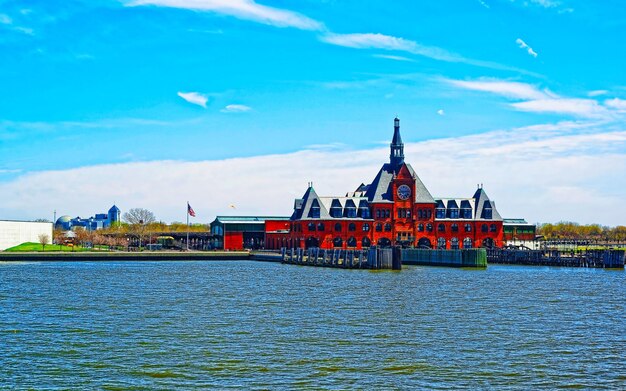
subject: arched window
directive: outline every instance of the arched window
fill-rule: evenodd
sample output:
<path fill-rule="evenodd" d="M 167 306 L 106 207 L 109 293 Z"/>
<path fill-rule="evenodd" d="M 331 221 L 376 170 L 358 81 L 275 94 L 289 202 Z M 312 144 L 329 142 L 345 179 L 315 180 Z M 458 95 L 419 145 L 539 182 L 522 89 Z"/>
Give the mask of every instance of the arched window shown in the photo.
<path fill-rule="evenodd" d="M 309 223 L 308 224 L 308 231 L 312 232 L 316 230 L 316 228 L 315 223 L 311 222 Z"/>
<path fill-rule="evenodd" d="M 371 245 L 371 240 L 367 237 L 363 237 L 362 242 L 362 246 L 365 247 L 370 247 Z"/>
<path fill-rule="evenodd" d="M 463 240 L 463 248 L 466 249 L 471 249 L 473 246 L 473 242 L 471 238 L 467 237 Z"/>
<path fill-rule="evenodd" d="M 346 243 L 348 247 L 356 247 L 357 245 L 357 241 L 355 237 L 353 236 L 351 236 L 347 241 Z"/>
<path fill-rule="evenodd" d="M 366 232 L 370 230 L 370 227 L 368 223 L 364 223 L 362 227 L 362 230 Z"/>
<path fill-rule="evenodd" d="M 490 227 L 490 232 L 496 232 L 497 230 L 497 228 L 495 224 L 491 224 Z"/>
<path fill-rule="evenodd" d="M 383 237 L 384 238 L 380 238 L 377 243 L 379 247 L 387 247 L 391 246 L 391 240 L 387 238 Z"/>
<path fill-rule="evenodd" d="M 381 223 L 377 223 L 375 229 L 377 232 L 381 232 L 382 230 L 382 225 Z"/>
<path fill-rule="evenodd" d="M 390 223 L 386 223 L 384 228 L 386 232 L 390 232 L 392 228 L 391 224 Z"/>
<path fill-rule="evenodd" d="M 483 233 L 487 233 L 488 231 L 488 225 L 486 224 L 482 224 L 481 229 L 481 230 Z"/>
<path fill-rule="evenodd" d="M 354 223 L 350 223 L 348 226 L 348 231 L 356 231 L 356 224 Z"/>
<path fill-rule="evenodd" d="M 458 224 L 457 223 L 453 223 L 451 226 L 451 231 L 454 232 L 458 232 L 459 230 Z"/>
<path fill-rule="evenodd" d="M 318 223 L 317 229 L 319 230 L 317 231 L 324 231 L 325 229 L 324 223 Z"/>
<path fill-rule="evenodd" d="M 441 224 L 438 224 L 438 232 L 445 232 L 445 225 L 443 223 L 439 223 Z"/>
<path fill-rule="evenodd" d="M 429 222 L 426 226 L 427 233 L 428 232 L 432 232 L 433 230 L 433 225 L 430 223 Z"/>
<path fill-rule="evenodd" d="M 418 248 L 432 248 L 432 245 L 429 239 L 424 237 L 422 238 L 420 238 L 418 242 Z"/>
<path fill-rule="evenodd" d="M 438 249 L 445 249 L 446 247 L 446 239 L 441 237 L 437 239 L 437 245 Z"/>
<path fill-rule="evenodd" d="M 423 232 L 424 230 L 424 225 L 425 224 L 421 223 L 419 224 L 418 225 L 418 232 Z"/>
<path fill-rule="evenodd" d="M 342 228 L 341 224 L 340 223 L 336 223 L 334 227 L 334 230 L 337 232 L 341 232 Z"/>
<path fill-rule="evenodd" d="M 315 247 L 319 247 L 319 243 L 318 239 L 313 237 L 310 237 L 306 239 L 305 243 L 305 247 L 308 248 Z M 298 246 L 299 248 L 299 244 L 298 242 Z"/>
<path fill-rule="evenodd" d="M 471 232 L 472 230 L 472 225 L 468 223 L 466 223 L 464 227 L 465 228 L 465 232 Z"/>
<path fill-rule="evenodd" d="M 452 237 L 450 241 L 450 248 L 453 249 L 459 249 L 459 239 L 455 237 Z"/>
<path fill-rule="evenodd" d="M 339 237 L 335 237 L 333 240 L 333 246 L 337 248 L 338 247 L 342 247 L 343 243 L 343 240 Z"/>

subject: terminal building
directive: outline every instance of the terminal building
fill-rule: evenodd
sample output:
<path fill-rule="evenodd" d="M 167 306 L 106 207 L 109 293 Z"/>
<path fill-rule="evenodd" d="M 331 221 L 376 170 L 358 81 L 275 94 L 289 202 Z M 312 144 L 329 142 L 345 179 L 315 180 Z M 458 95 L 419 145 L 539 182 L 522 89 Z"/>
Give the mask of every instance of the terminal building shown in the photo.
<path fill-rule="evenodd" d="M 59 217 L 55 223 L 55 228 L 67 231 L 79 227 L 89 231 L 93 231 L 108 228 L 121 221 L 121 210 L 114 204 L 107 213 L 97 214 L 96 215 L 85 219 L 78 217 L 73 218 L 67 215 Z"/>
<path fill-rule="evenodd" d="M 504 243 L 503 219 L 496 208 L 496 203 L 491 200 L 481 184 L 468 198 L 447 198 L 433 197 L 412 167 L 404 159 L 404 146 L 400 132 L 400 120 L 395 118 L 389 161 L 383 165 L 370 184 L 361 184 L 343 196 L 319 196 L 310 183 L 302 198 L 294 200 L 293 212 L 287 224 L 283 219 L 277 220 L 265 219 L 265 248 L 276 249 L 284 247 L 307 248 L 311 247 L 330 248 L 365 248 L 372 245 L 385 246 L 395 245 L 424 248 L 455 249 L 483 247 L 501 247 Z"/>

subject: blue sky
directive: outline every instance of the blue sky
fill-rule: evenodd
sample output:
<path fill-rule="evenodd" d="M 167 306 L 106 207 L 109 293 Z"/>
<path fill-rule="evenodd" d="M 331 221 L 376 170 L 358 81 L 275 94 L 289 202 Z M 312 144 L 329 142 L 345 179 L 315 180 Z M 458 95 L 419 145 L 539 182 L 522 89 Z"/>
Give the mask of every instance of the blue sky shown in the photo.
<path fill-rule="evenodd" d="M 239 213 L 290 214 L 291 198 L 303 192 L 308 181 L 318 182 L 325 194 L 340 194 L 371 178 L 385 157 L 394 115 L 401 117 L 404 141 L 415 151 L 410 160 L 433 193 L 442 196 L 469 196 L 480 181 L 507 216 L 523 216 L 533 222 L 567 220 L 615 225 L 626 223 L 625 189 L 626 149 L 626 49 L 623 38 L 626 27 L 626 9 L 620 1 L 530 0 L 399 1 L 267 0 L 77 0 L 62 2 L 0 0 L 0 194 L 7 200 L 0 208 L 0 218 L 34 218 L 51 215 L 51 209 L 67 215 L 91 215 L 117 202 L 122 209 L 139 206 L 150 207 L 163 221 L 182 220 L 177 205 L 190 197 L 205 222 L 217 214 Z M 310 153 L 317 157 L 293 173 L 293 157 Z M 270 156 L 277 166 L 267 178 L 256 170 Z M 177 170 L 166 189 L 157 179 L 163 170 Z M 206 165 L 187 188 L 189 165 Z M 331 159 L 328 173 L 314 166 Z M 373 154 L 371 162 L 353 158 Z M 59 188 L 47 183 L 61 177 Z"/>

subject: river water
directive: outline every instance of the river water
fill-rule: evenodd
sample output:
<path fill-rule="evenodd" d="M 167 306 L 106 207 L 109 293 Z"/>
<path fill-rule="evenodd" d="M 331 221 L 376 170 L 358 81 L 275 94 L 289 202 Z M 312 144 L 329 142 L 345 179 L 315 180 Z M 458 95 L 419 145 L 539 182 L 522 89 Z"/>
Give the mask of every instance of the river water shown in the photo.
<path fill-rule="evenodd" d="M 208 262 L 138 262 L 0 263 L 0 389 L 96 389 L 115 390 L 170 389 L 535 389 L 543 388 L 626 389 L 626 273 L 618 271 L 537 267 L 491 266 L 486 270 L 418 267 L 406 267 L 400 272 L 327 269 L 245 261 Z"/>

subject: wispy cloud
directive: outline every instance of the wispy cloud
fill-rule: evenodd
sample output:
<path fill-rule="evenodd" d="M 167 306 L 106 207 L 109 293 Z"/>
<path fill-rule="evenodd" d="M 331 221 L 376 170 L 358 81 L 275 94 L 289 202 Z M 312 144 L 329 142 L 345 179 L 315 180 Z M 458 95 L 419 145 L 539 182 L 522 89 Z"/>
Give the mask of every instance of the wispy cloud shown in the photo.
<path fill-rule="evenodd" d="M 377 33 L 358 33 L 346 34 L 328 33 L 319 37 L 321 41 L 334 45 L 359 49 L 377 49 L 398 51 L 402 51 L 431 58 L 439 60 L 460 62 L 464 60 L 461 56 L 452 53 L 440 48 L 423 45 L 411 40 Z"/>
<path fill-rule="evenodd" d="M 587 95 L 590 97 L 594 97 L 602 95 L 604 95 L 608 94 L 609 91 L 607 90 L 592 90 L 594 91 L 589 91 Z"/>
<path fill-rule="evenodd" d="M 443 79 L 447 83 L 465 89 L 496 94 L 514 100 L 520 100 L 521 102 L 510 103 L 510 106 L 520 111 L 543 113 L 553 113 L 592 118 L 601 118 L 610 119 L 615 116 L 617 112 L 622 112 L 620 99 L 606 100 L 603 105 L 593 99 L 560 96 L 547 89 L 540 90 L 536 86 L 524 83 L 493 79 L 482 79 L 470 81 Z"/>
<path fill-rule="evenodd" d="M 0 184 L 0 194 L 7 195 L 0 206 L 0 214 L 6 218 L 35 218 L 55 209 L 64 214 L 77 215 L 90 214 L 110 206 L 112 199 L 124 210 L 133 207 L 142 207 L 152 210 L 160 220 L 171 221 L 184 219 L 184 205 L 187 200 L 192 202 L 201 222 L 210 222 L 218 213 L 290 215 L 294 197 L 299 198 L 306 189 L 306 181 L 313 180 L 321 194 L 342 194 L 355 188 L 359 183 L 371 181 L 382 163 L 388 159 L 388 147 L 348 152 L 339 146 L 332 145 L 286 154 L 198 162 L 160 161 L 102 165 L 59 171 L 24 173 Z M 622 129 L 600 128 L 589 122 L 565 122 L 496 131 L 475 135 L 405 144 L 406 158 L 433 194 L 440 196 L 471 196 L 476 183 L 483 182 L 490 196 L 495 199 L 502 214 L 508 217 L 524 217 L 530 221 L 549 221 L 570 220 L 614 225 L 623 223 L 623 216 L 614 212 L 622 209 L 626 193 L 626 131 Z M 237 210 L 232 212 L 228 205 L 237 205 Z M 113 183 L 117 186 L 102 186 Z"/>
<path fill-rule="evenodd" d="M 521 49 L 525 49 L 529 55 L 530 55 L 535 58 L 537 58 L 538 54 L 527 44 L 521 39 L 517 37 L 516 42 Z"/>
<path fill-rule="evenodd" d="M 597 101 L 590 99 L 564 98 L 554 98 L 550 99 L 541 99 L 522 102 L 512 103 L 511 106 L 521 111 L 541 113 L 550 113 L 569 114 L 577 116 L 590 117 L 603 117 L 608 113 L 605 107 L 599 105 Z"/>
<path fill-rule="evenodd" d="M 414 62 L 416 61 L 407 57 L 394 55 L 376 54 L 374 54 L 373 57 L 378 58 L 387 59 L 396 61 L 409 62 Z"/>
<path fill-rule="evenodd" d="M 9 25 L 13 23 L 13 20 L 8 15 L 4 14 L 0 14 L 0 24 Z"/>
<path fill-rule="evenodd" d="M 186 101 L 192 104 L 200 106 L 204 108 L 207 108 L 208 96 L 204 94 L 197 92 L 178 92 L 177 95 Z"/>
<path fill-rule="evenodd" d="M 458 87 L 470 90 L 480 91 L 492 93 L 515 99 L 543 99 L 547 97 L 547 93 L 530 84 L 494 79 L 482 79 L 470 81 L 443 79 L 448 83 Z"/>
<path fill-rule="evenodd" d="M 486 2 L 482 0 L 478 0 L 479 3 L 484 7 L 488 9 L 490 9 L 490 7 Z"/>
<path fill-rule="evenodd" d="M 248 106 L 240 104 L 230 104 L 221 110 L 221 112 L 228 113 L 238 113 L 247 112 L 252 110 L 252 108 Z"/>
<path fill-rule="evenodd" d="M 253 21 L 264 24 L 280 27 L 291 27 L 306 30 L 323 30 L 323 24 L 306 16 L 296 12 L 284 9 L 267 6 L 256 3 L 254 0 L 132 0 L 125 3 L 126 6 L 144 6 L 148 5 L 211 12 L 235 17 L 240 19 Z"/>
<path fill-rule="evenodd" d="M 445 115 L 445 111 L 442 109 L 441 109 L 437 111 L 437 114 L 441 116 L 444 116 Z"/>

